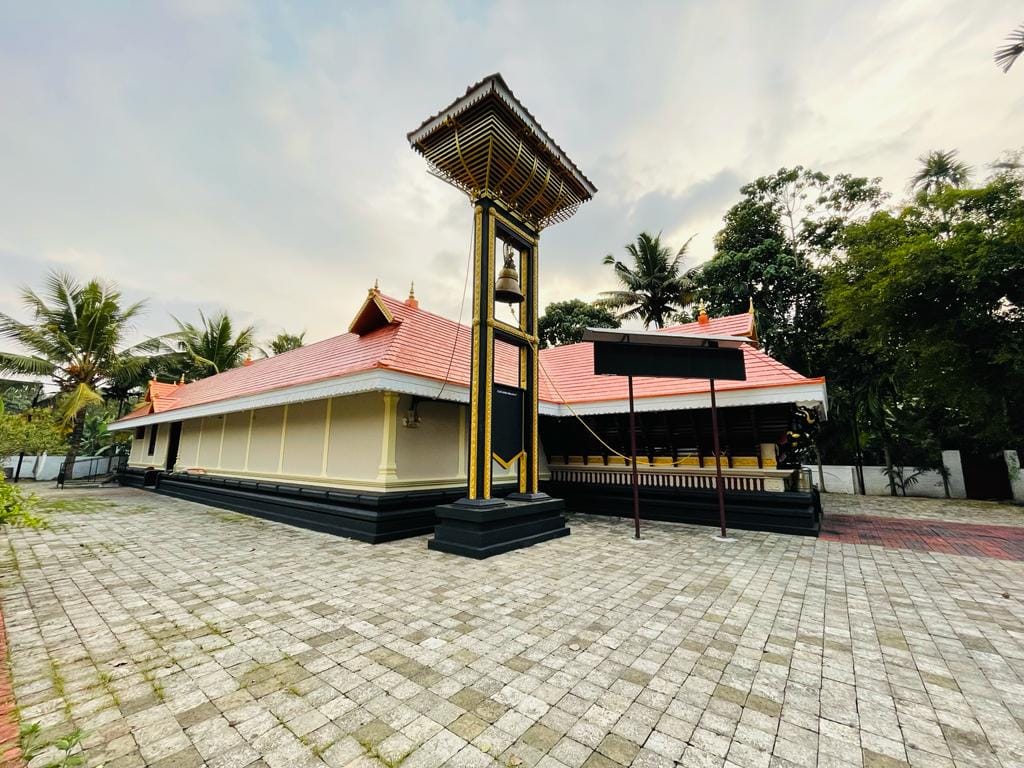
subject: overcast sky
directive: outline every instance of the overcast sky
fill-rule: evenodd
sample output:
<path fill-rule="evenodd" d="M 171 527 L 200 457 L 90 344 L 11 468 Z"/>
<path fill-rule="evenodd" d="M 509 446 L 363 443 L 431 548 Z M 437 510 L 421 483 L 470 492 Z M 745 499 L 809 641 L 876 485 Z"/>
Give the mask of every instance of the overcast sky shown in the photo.
<path fill-rule="evenodd" d="M 403 297 L 413 279 L 423 308 L 458 317 L 472 218 L 467 198 L 429 175 L 406 141 L 405 134 L 485 75 L 497 71 L 600 191 L 574 218 L 543 232 L 541 299 L 591 298 L 611 284 L 600 257 L 620 249 L 641 230 L 660 231 L 674 248 L 693 234 L 692 264 L 711 256 L 713 236 L 742 183 L 787 164 L 884 178 L 887 189 L 900 196 L 920 154 L 932 148 L 959 148 L 964 159 L 981 170 L 1003 150 L 1024 145 L 1024 62 L 1005 76 L 992 63 L 992 52 L 1024 16 L 1019 0 L 926 0 L 867 2 L 474 2 L 351 3 L 119 2 L 46 3 L 0 0 L 0 311 L 24 316 L 17 302 L 18 285 L 38 285 L 48 269 L 114 279 L 131 298 L 150 298 L 139 332 L 166 332 L 171 312 L 184 319 L 221 308 L 259 328 L 261 337 L 306 328 L 309 341 L 343 332 L 375 277 L 387 293 Z"/>

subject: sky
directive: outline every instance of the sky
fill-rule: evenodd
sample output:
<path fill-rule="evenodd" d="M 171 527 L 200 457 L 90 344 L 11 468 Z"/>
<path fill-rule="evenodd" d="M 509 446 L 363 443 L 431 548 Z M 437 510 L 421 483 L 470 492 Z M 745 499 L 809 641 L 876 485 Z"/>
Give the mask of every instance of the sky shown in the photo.
<path fill-rule="evenodd" d="M 1019 0 L 940 0 L 716 2 L 353 2 L 242 3 L 229 0 L 64 3 L 0 1 L 0 311 L 28 320 L 17 299 L 20 286 L 39 286 L 50 269 L 115 281 L 128 298 L 149 301 L 136 330 L 140 337 L 172 330 L 171 314 L 188 321 L 222 308 L 269 339 L 280 330 L 305 331 L 310 342 L 344 332 L 374 279 L 390 295 L 404 297 L 413 281 L 422 308 L 459 318 L 473 217 L 467 197 L 431 176 L 405 134 L 489 73 L 501 72 L 514 92 L 600 191 L 570 220 L 545 230 L 541 239 L 541 302 L 591 298 L 613 286 L 602 256 L 622 250 L 641 231 L 660 232 L 674 250 L 692 236 L 687 267 L 711 257 L 713 237 L 743 183 L 787 165 L 879 177 L 897 201 L 924 151 L 955 148 L 983 177 L 987 163 L 1024 142 L 1024 62 L 1005 75 L 992 63 L 992 52 L 1024 18 Z"/>

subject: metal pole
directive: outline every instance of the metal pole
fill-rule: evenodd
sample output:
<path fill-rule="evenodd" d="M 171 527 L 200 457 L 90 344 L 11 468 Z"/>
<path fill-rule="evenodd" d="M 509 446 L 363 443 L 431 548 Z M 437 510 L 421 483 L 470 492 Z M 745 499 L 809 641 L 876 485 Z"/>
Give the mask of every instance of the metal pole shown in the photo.
<path fill-rule="evenodd" d="M 711 415 L 712 417 L 713 447 L 715 455 L 716 483 L 720 520 L 721 538 L 727 538 L 725 515 L 724 487 L 721 464 L 715 385 L 715 380 L 710 378 Z"/>
<path fill-rule="evenodd" d="M 637 451 L 636 444 L 636 426 L 634 406 L 633 377 L 628 375 L 629 411 L 629 417 L 631 452 L 633 505 L 633 513 L 635 528 L 635 538 L 640 539 L 639 490 L 638 485 Z"/>

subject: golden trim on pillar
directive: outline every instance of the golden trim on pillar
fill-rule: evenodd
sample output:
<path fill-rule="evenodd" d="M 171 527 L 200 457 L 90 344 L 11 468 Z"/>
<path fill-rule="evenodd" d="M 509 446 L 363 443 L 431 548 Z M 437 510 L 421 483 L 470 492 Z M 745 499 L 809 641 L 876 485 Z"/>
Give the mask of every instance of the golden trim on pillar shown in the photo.
<path fill-rule="evenodd" d="M 473 327 L 471 337 L 472 351 L 470 389 L 470 422 L 468 468 L 468 485 L 467 498 L 476 499 L 478 436 L 477 438 L 478 423 L 479 389 L 477 384 L 479 372 L 479 345 L 476 337 L 481 323 L 478 298 L 482 289 L 481 282 L 481 270 L 482 228 L 483 208 L 479 204 L 475 206 L 474 277 Z"/>
<path fill-rule="evenodd" d="M 485 417 L 484 432 L 484 456 L 492 455 L 491 441 L 492 410 L 494 367 L 494 334 L 492 322 L 488 322 L 486 329 L 486 353 L 487 357 L 484 386 Z M 488 211 L 488 266 L 487 273 L 490 281 L 495 274 L 496 224 L 494 208 L 490 207 Z M 486 461 L 481 469 L 484 473 L 483 482 L 483 498 L 488 500 L 491 496 L 492 474 L 492 462 Z M 493 285 L 484 286 L 487 293 L 488 320 L 494 320 L 494 294 Z"/>

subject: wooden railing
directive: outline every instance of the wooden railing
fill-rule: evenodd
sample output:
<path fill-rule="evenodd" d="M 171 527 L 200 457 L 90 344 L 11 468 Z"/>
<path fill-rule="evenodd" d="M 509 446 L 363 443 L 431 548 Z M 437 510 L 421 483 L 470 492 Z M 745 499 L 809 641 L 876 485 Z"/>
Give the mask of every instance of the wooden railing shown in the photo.
<path fill-rule="evenodd" d="M 715 489 L 715 468 L 656 466 L 641 466 L 638 461 L 638 483 L 643 487 L 679 488 L 684 489 Z M 736 491 L 788 491 L 794 480 L 795 470 L 748 468 L 730 468 L 722 467 L 725 489 Z M 587 484 L 629 485 L 631 481 L 631 469 L 627 466 L 579 464 L 557 465 L 549 465 L 552 482 Z"/>

